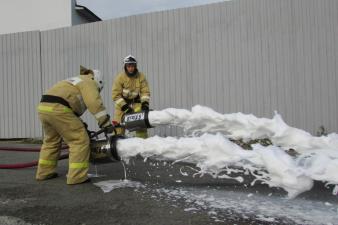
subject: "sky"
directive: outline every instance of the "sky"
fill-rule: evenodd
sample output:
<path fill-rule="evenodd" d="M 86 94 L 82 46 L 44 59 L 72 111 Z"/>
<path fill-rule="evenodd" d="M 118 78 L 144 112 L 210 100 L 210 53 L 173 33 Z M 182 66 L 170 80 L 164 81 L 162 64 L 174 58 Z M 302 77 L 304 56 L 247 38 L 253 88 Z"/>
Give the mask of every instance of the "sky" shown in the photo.
<path fill-rule="evenodd" d="M 104 20 L 121 17 L 139 14 L 150 12 L 186 7 L 206 4 L 224 1 L 225 0 L 77 0 L 78 4 L 85 6 L 92 11 L 102 19 Z"/>

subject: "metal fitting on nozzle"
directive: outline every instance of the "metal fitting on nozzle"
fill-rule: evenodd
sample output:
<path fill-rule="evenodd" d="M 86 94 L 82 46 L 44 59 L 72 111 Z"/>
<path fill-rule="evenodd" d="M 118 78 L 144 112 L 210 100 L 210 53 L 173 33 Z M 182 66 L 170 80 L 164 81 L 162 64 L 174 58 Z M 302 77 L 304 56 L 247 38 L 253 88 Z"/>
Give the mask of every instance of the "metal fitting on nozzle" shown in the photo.
<path fill-rule="evenodd" d="M 117 145 L 117 141 L 121 139 L 124 139 L 125 137 L 121 135 L 112 135 L 114 136 L 110 136 L 107 138 L 95 140 L 91 140 L 90 149 L 91 149 L 90 160 L 91 162 L 95 164 L 108 163 L 119 161 L 121 160 L 120 156 L 118 154 Z"/>
<path fill-rule="evenodd" d="M 104 132 L 104 129 L 102 129 L 91 136 L 91 141 L 90 146 L 91 152 L 90 157 L 90 161 L 95 164 L 108 163 L 119 161 L 121 160 L 118 153 L 117 144 L 118 140 L 127 138 L 122 135 L 106 135 L 106 137 L 102 139 L 98 139 L 98 135 Z M 121 127 L 122 127 L 130 131 L 135 131 L 150 128 L 152 128 L 148 118 L 149 111 L 143 111 L 139 112 L 130 114 L 126 114 L 122 119 Z"/>

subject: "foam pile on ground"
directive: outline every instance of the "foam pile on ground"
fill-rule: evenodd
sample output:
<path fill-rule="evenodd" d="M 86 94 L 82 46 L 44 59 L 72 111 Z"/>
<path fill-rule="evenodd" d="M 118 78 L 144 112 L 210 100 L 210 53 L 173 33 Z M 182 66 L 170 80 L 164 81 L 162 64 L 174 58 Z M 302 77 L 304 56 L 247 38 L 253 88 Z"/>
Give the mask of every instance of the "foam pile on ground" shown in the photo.
<path fill-rule="evenodd" d="M 300 154 L 296 159 L 289 155 L 281 148 L 274 146 L 263 146 L 258 144 L 254 145 L 252 151 L 245 150 L 231 141 L 223 135 L 219 133 L 217 134 L 204 134 L 198 137 L 185 137 L 181 138 L 167 137 L 165 138 L 156 136 L 146 139 L 136 138 L 120 140 L 117 147 L 119 154 L 123 160 L 127 161 L 132 157 L 139 155 L 146 158 L 176 162 L 194 163 L 200 170 L 200 174 L 210 174 L 216 177 L 233 178 L 242 183 L 243 178 L 237 176 L 231 177 L 231 169 L 227 171 L 226 167 L 234 167 L 239 168 L 244 173 L 248 172 L 256 178 L 255 181 L 261 181 L 267 184 L 271 187 L 279 187 L 288 192 L 288 196 L 292 198 L 303 192 L 311 189 L 313 185 L 313 180 L 318 180 L 327 182 L 331 184 L 338 184 L 338 177 L 336 171 L 338 171 L 338 154 L 332 157 L 335 154 L 320 154 L 314 150 L 309 153 Z M 224 176 L 224 172 L 230 172 L 230 173 Z"/>
<path fill-rule="evenodd" d="M 151 124 L 155 126 L 164 125 L 169 125 L 183 127 L 186 134 L 190 134 L 195 135 L 203 133 L 215 133 L 220 132 L 228 137 L 236 140 L 241 139 L 245 141 L 267 138 L 271 140 L 274 145 L 279 146 L 285 149 L 294 149 L 298 152 L 303 152 L 308 150 L 329 149 L 338 151 L 338 134 L 334 133 L 327 136 L 315 137 L 303 130 L 288 126 L 279 114 L 275 113 L 275 115 L 272 119 L 262 118 L 258 118 L 251 114 L 236 113 L 228 114 L 221 114 L 207 107 L 198 105 L 193 107 L 191 111 L 183 109 L 168 108 L 161 111 L 151 111 L 149 114 L 149 120 Z"/>
<path fill-rule="evenodd" d="M 282 119 L 280 115 L 276 114 L 273 119 L 261 118 L 240 113 L 228 114 L 220 114 L 207 107 L 195 106 L 191 111 L 171 108 L 160 111 L 153 111 L 148 114 L 151 125 L 169 125 L 183 127 L 187 134 L 194 134 L 195 136 L 178 138 L 172 137 L 161 138 L 157 136 L 146 139 L 137 138 L 122 140 L 118 142 L 119 155 L 126 161 L 135 156 L 140 155 L 145 158 L 149 157 L 158 160 L 193 163 L 200 169 L 200 174 L 209 174 L 221 178 L 232 178 L 242 183 L 244 177 L 231 176 L 231 171 L 226 168 L 231 167 L 241 168 L 241 172 L 250 174 L 256 178 L 253 184 L 257 181 L 261 181 L 272 187 L 280 187 L 287 191 L 290 199 L 303 192 L 312 189 L 314 179 L 329 184 L 338 185 L 338 134 L 319 137 L 315 137 L 302 130 L 288 126 Z M 249 140 L 269 138 L 274 145 L 265 147 L 259 144 L 253 145 L 253 151 L 245 150 L 228 139 L 228 138 Z M 299 154 L 294 157 L 287 154 L 284 149 L 294 148 Z"/>

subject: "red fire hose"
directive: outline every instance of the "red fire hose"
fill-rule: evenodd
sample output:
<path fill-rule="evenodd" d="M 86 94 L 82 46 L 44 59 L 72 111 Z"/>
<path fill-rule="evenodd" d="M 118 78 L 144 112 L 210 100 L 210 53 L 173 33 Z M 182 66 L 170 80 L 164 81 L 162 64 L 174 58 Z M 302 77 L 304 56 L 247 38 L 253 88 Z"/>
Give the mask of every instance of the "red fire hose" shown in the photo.
<path fill-rule="evenodd" d="M 25 148 L 21 148 L 15 147 L 17 148 L 11 147 L 0 147 L 0 151 L 11 151 L 26 152 L 40 152 L 40 147 L 38 148 L 29 148 L 23 147 Z M 64 145 L 61 148 L 61 150 L 68 149 L 68 146 Z"/>
<path fill-rule="evenodd" d="M 39 161 L 34 161 L 25 163 L 7 164 L 0 164 L 0 169 L 19 169 L 31 167 L 37 166 L 38 162 Z M 64 154 L 59 157 L 59 160 L 67 159 L 68 158 L 68 154 Z"/>
<path fill-rule="evenodd" d="M 20 148 L 4 147 L 0 147 L 0 151 L 11 151 L 26 152 L 40 152 L 40 148 Z"/>
<path fill-rule="evenodd" d="M 8 164 L 0 164 L 0 169 L 20 169 L 24 168 L 33 167 L 37 165 L 38 163 L 38 161 L 33 161 L 31 162 L 24 163 Z M 23 152 L 40 152 L 40 148 L 22 148 L 4 147 L 0 147 L 0 151 L 4 151 Z M 59 158 L 59 160 L 67 159 L 68 157 L 68 152 L 67 154 L 61 155 Z M 62 150 L 67 149 L 68 149 L 68 146 L 62 146 L 61 148 Z"/>

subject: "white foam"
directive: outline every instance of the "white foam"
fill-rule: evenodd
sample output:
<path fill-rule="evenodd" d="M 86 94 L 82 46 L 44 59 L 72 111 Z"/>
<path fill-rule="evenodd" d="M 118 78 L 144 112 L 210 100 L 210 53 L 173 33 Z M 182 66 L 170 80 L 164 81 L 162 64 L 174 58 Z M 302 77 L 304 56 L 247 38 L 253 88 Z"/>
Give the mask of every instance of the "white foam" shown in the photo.
<path fill-rule="evenodd" d="M 106 193 L 110 192 L 115 189 L 122 188 L 138 188 L 145 187 L 139 182 L 127 180 L 105 180 L 107 181 L 103 181 L 96 183 L 94 183 L 94 185 L 100 187 L 104 193 Z"/>
<path fill-rule="evenodd" d="M 197 188 L 188 188 L 176 188 L 175 189 L 163 188 L 158 189 L 157 192 L 160 196 L 165 198 L 170 201 L 174 201 L 177 199 L 183 200 L 188 204 L 189 208 L 195 208 L 198 210 L 205 210 L 213 212 L 217 212 L 218 219 L 225 222 L 232 218 L 236 219 L 239 214 L 241 218 L 249 218 L 255 215 L 255 219 L 260 221 L 277 223 L 281 220 L 285 224 L 289 221 L 298 224 L 318 225 L 321 224 L 325 225 L 332 224 L 337 224 L 338 216 L 336 209 L 338 205 L 335 203 L 324 204 L 320 201 L 306 200 L 301 198 L 290 201 L 289 200 L 277 197 L 267 197 L 263 195 L 257 194 L 249 196 L 246 192 L 209 189 L 206 190 Z"/>
<path fill-rule="evenodd" d="M 88 178 L 95 178 L 106 177 L 106 175 L 102 174 L 93 174 L 89 173 L 87 174 Z"/>
<path fill-rule="evenodd" d="M 242 168 L 241 172 L 249 171 L 256 179 L 265 183 L 272 187 L 280 187 L 284 189 L 289 193 L 289 197 L 294 197 L 300 193 L 311 189 L 313 182 L 311 178 L 307 175 L 303 168 L 297 165 L 297 161 L 295 160 L 278 147 L 272 146 L 265 147 L 260 145 L 254 145 L 252 151 L 245 150 L 240 147 L 229 140 L 221 134 L 211 135 L 213 134 L 205 134 L 199 137 L 190 137 L 178 138 L 170 137 L 164 138 L 156 136 L 146 139 L 137 138 L 120 140 L 117 147 L 120 157 L 127 161 L 132 157 L 139 155 L 146 158 L 150 157 L 157 160 L 167 160 L 175 162 L 183 162 L 192 163 L 199 167 L 201 174 L 208 173 L 216 177 L 225 170 L 226 167 L 235 167 Z M 243 181 L 243 178 L 233 177 L 238 181 Z M 225 178 L 231 178 L 230 175 Z"/>
<path fill-rule="evenodd" d="M 119 155 L 126 161 L 139 154 L 145 158 L 151 157 L 158 160 L 193 163 L 200 168 L 199 174 L 207 173 L 219 178 L 232 178 L 242 183 L 243 177 L 230 177 L 231 171 L 228 167 L 242 168 L 241 173 L 250 172 L 257 180 L 267 184 L 271 187 L 280 187 L 287 191 L 290 198 L 294 197 L 303 192 L 312 188 L 314 180 L 324 181 L 328 184 L 338 184 L 338 134 L 331 134 L 327 136 L 315 137 L 300 129 L 289 127 L 277 113 L 273 119 L 259 118 L 252 115 L 246 115 L 241 113 L 227 114 L 220 114 L 207 107 L 195 106 L 191 111 L 171 108 L 160 111 L 151 111 L 149 115 L 151 125 L 173 125 L 183 127 L 186 133 L 195 134 L 202 134 L 201 136 L 177 138 L 173 137 L 162 138 L 157 136 L 146 139 L 135 138 L 118 141 L 118 147 Z M 253 151 L 245 150 L 232 142 L 228 138 L 249 140 L 256 139 L 269 138 L 275 146 L 265 147 L 259 144 L 253 145 Z M 300 154 L 296 157 L 292 157 L 283 150 L 293 148 Z M 217 133 L 215 134 L 203 134 L 201 133 Z M 225 170 L 227 174 L 222 174 Z"/>
<path fill-rule="evenodd" d="M 246 141 L 251 140 L 269 138 L 275 146 L 280 146 L 285 149 L 294 149 L 298 152 L 303 152 L 307 150 L 330 149 L 338 151 L 338 134 L 334 133 L 327 135 L 327 136 L 315 137 L 303 130 L 288 126 L 279 114 L 275 113 L 275 115 L 272 119 L 262 118 L 258 118 L 251 114 L 236 113 L 228 114 L 223 114 L 216 112 L 210 108 L 198 105 L 196 105 L 190 110 L 170 108 L 159 111 L 149 111 L 149 121 L 153 126 L 166 125 L 172 125 L 184 128 L 185 134 L 215 133 L 220 132 L 233 139 L 242 139 Z"/>

